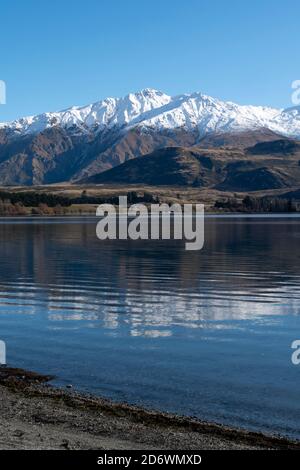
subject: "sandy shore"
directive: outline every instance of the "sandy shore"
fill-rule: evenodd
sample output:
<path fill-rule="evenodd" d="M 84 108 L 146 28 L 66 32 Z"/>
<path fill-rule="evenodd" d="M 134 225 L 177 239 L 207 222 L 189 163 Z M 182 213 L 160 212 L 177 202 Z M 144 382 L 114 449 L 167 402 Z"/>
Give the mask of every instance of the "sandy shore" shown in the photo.
<path fill-rule="evenodd" d="M 96 449 L 100 450 L 135 449 L 170 449 L 199 450 L 210 449 L 300 449 L 300 443 L 254 433 L 238 430 L 168 414 L 149 411 L 124 404 L 114 403 L 104 399 L 82 395 L 76 392 L 55 388 L 47 384 L 50 378 L 18 369 L 0 367 L 0 449 Z"/>

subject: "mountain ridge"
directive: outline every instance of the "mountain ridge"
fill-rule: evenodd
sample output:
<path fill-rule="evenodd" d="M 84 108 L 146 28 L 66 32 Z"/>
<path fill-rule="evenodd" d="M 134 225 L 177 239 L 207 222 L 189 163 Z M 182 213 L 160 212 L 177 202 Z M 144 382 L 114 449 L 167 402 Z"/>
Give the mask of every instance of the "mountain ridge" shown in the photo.
<path fill-rule="evenodd" d="M 18 135 L 23 135 L 41 132 L 48 128 L 59 126 L 77 132 L 87 133 L 109 127 L 130 128 L 136 126 L 146 129 L 173 129 L 183 127 L 187 129 L 198 128 L 199 132 L 203 136 L 208 133 L 241 131 L 261 128 L 265 128 L 283 135 L 300 139 L 300 107 L 292 107 L 285 109 L 279 109 L 263 106 L 239 105 L 230 101 L 223 101 L 198 92 L 189 94 L 178 95 L 173 97 L 155 89 L 147 88 L 138 92 L 129 94 L 122 98 L 109 98 L 84 106 L 73 106 L 62 111 L 45 113 L 39 115 L 26 117 L 6 123 L 0 123 L 0 129 L 9 131 Z"/>

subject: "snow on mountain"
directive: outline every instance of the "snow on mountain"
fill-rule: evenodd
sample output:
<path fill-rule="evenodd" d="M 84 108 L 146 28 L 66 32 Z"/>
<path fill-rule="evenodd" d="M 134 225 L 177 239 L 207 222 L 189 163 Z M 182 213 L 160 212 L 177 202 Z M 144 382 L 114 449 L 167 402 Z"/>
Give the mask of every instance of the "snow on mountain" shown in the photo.
<path fill-rule="evenodd" d="M 96 126 L 104 127 L 109 126 L 123 126 L 144 113 L 163 106 L 168 103 L 172 98 L 158 91 L 149 89 L 146 89 L 134 94 L 129 94 L 123 98 L 108 98 L 104 100 L 90 105 L 79 107 L 72 107 L 60 112 L 52 112 L 34 116 L 27 117 L 8 123 L 0 123 L 0 128 L 7 128 L 22 134 L 35 133 L 40 132 L 50 127 L 59 126 L 69 128 L 76 126 L 83 130 L 87 130 Z"/>
<path fill-rule="evenodd" d="M 101 129 L 116 126 L 128 128 L 137 126 L 144 130 L 148 128 L 160 130 L 178 128 L 183 127 L 190 130 L 198 128 L 200 135 L 217 132 L 239 132 L 254 129 L 265 128 L 289 137 L 300 138 L 300 107 L 296 107 L 282 110 L 267 107 L 238 105 L 231 102 L 225 102 L 200 93 L 188 94 L 172 97 L 153 89 L 148 88 L 137 93 L 127 95 L 123 98 L 108 98 L 104 100 L 87 106 L 70 108 L 60 112 L 52 112 L 20 119 L 9 123 L 0 123 L 0 129 L 4 128 L 20 134 L 37 133 L 54 126 L 61 126 L 67 128 L 74 128 L 80 132 L 88 132 L 94 129 Z"/>
<path fill-rule="evenodd" d="M 263 127 L 267 127 L 271 120 L 275 118 L 280 112 L 276 109 L 250 106 L 240 106 L 231 102 L 225 102 L 199 93 L 195 93 L 190 95 L 183 95 L 178 97 L 172 98 L 171 102 L 159 109 L 154 110 L 152 113 L 145 116 L 142 125 L 146 127 L 173 128 L 180 127 L 193 128 L 197 127 L 202 135 L 215 132 L 235 132 Z"/>

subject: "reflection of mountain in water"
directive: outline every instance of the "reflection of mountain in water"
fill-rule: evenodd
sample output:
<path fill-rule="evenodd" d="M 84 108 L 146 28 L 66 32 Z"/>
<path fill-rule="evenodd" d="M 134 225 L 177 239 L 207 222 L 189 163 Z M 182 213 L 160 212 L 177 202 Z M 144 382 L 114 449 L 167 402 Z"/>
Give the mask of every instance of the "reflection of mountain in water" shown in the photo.
<path fill-rule="evenodd" d="M 92 220 L 87 225 L 79 222 L 67 223 L 45 223 L 37 221 L 12 225 L 6 222 L 1 225 L 0 310 L 6 313 L 38 314 L 44 309 L 47 313 L 51 327 L 68 328 L 80 327 L 105 328 L 113 334 L 155 337 L 172 335 L 177 327 L 210 329 L 241 328 L 241 324 L 232 325 L 235 320 L 266 319 L 274 315 L 297 314 L 299 307 L 299 293 L 298 248 L 300 229 L 297 219 L 235 219 L 206 219 L 206 237 L 204 250 L 197 252 L 184 251 L 184 242 L 101 242 L 96 239 L 95 232 L 96 221 Z"/>

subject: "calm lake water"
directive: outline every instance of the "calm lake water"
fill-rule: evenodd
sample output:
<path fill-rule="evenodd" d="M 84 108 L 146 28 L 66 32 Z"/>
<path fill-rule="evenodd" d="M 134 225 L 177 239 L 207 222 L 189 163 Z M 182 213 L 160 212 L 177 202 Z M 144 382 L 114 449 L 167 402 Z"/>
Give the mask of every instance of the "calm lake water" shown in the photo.
<path fill-rule="evenodd" d="M 8 362 L 13 365 L 53 374 L 57 385 L 72 384 L 81 390 L 136 404 L 242 427 L 284 434 L 300 438 L 300 405 L 299 401 L 300 367 L 291 363 L 291 342 L 300 338 L 300 217 L 211 217 L 206 219 L 204 249 L 198 252 L 185 251 L 183 242 L 167 241 L 99 241 L 95 236 L 96 219 L 0 219 L 0 338 L 7 342 Z"/>

